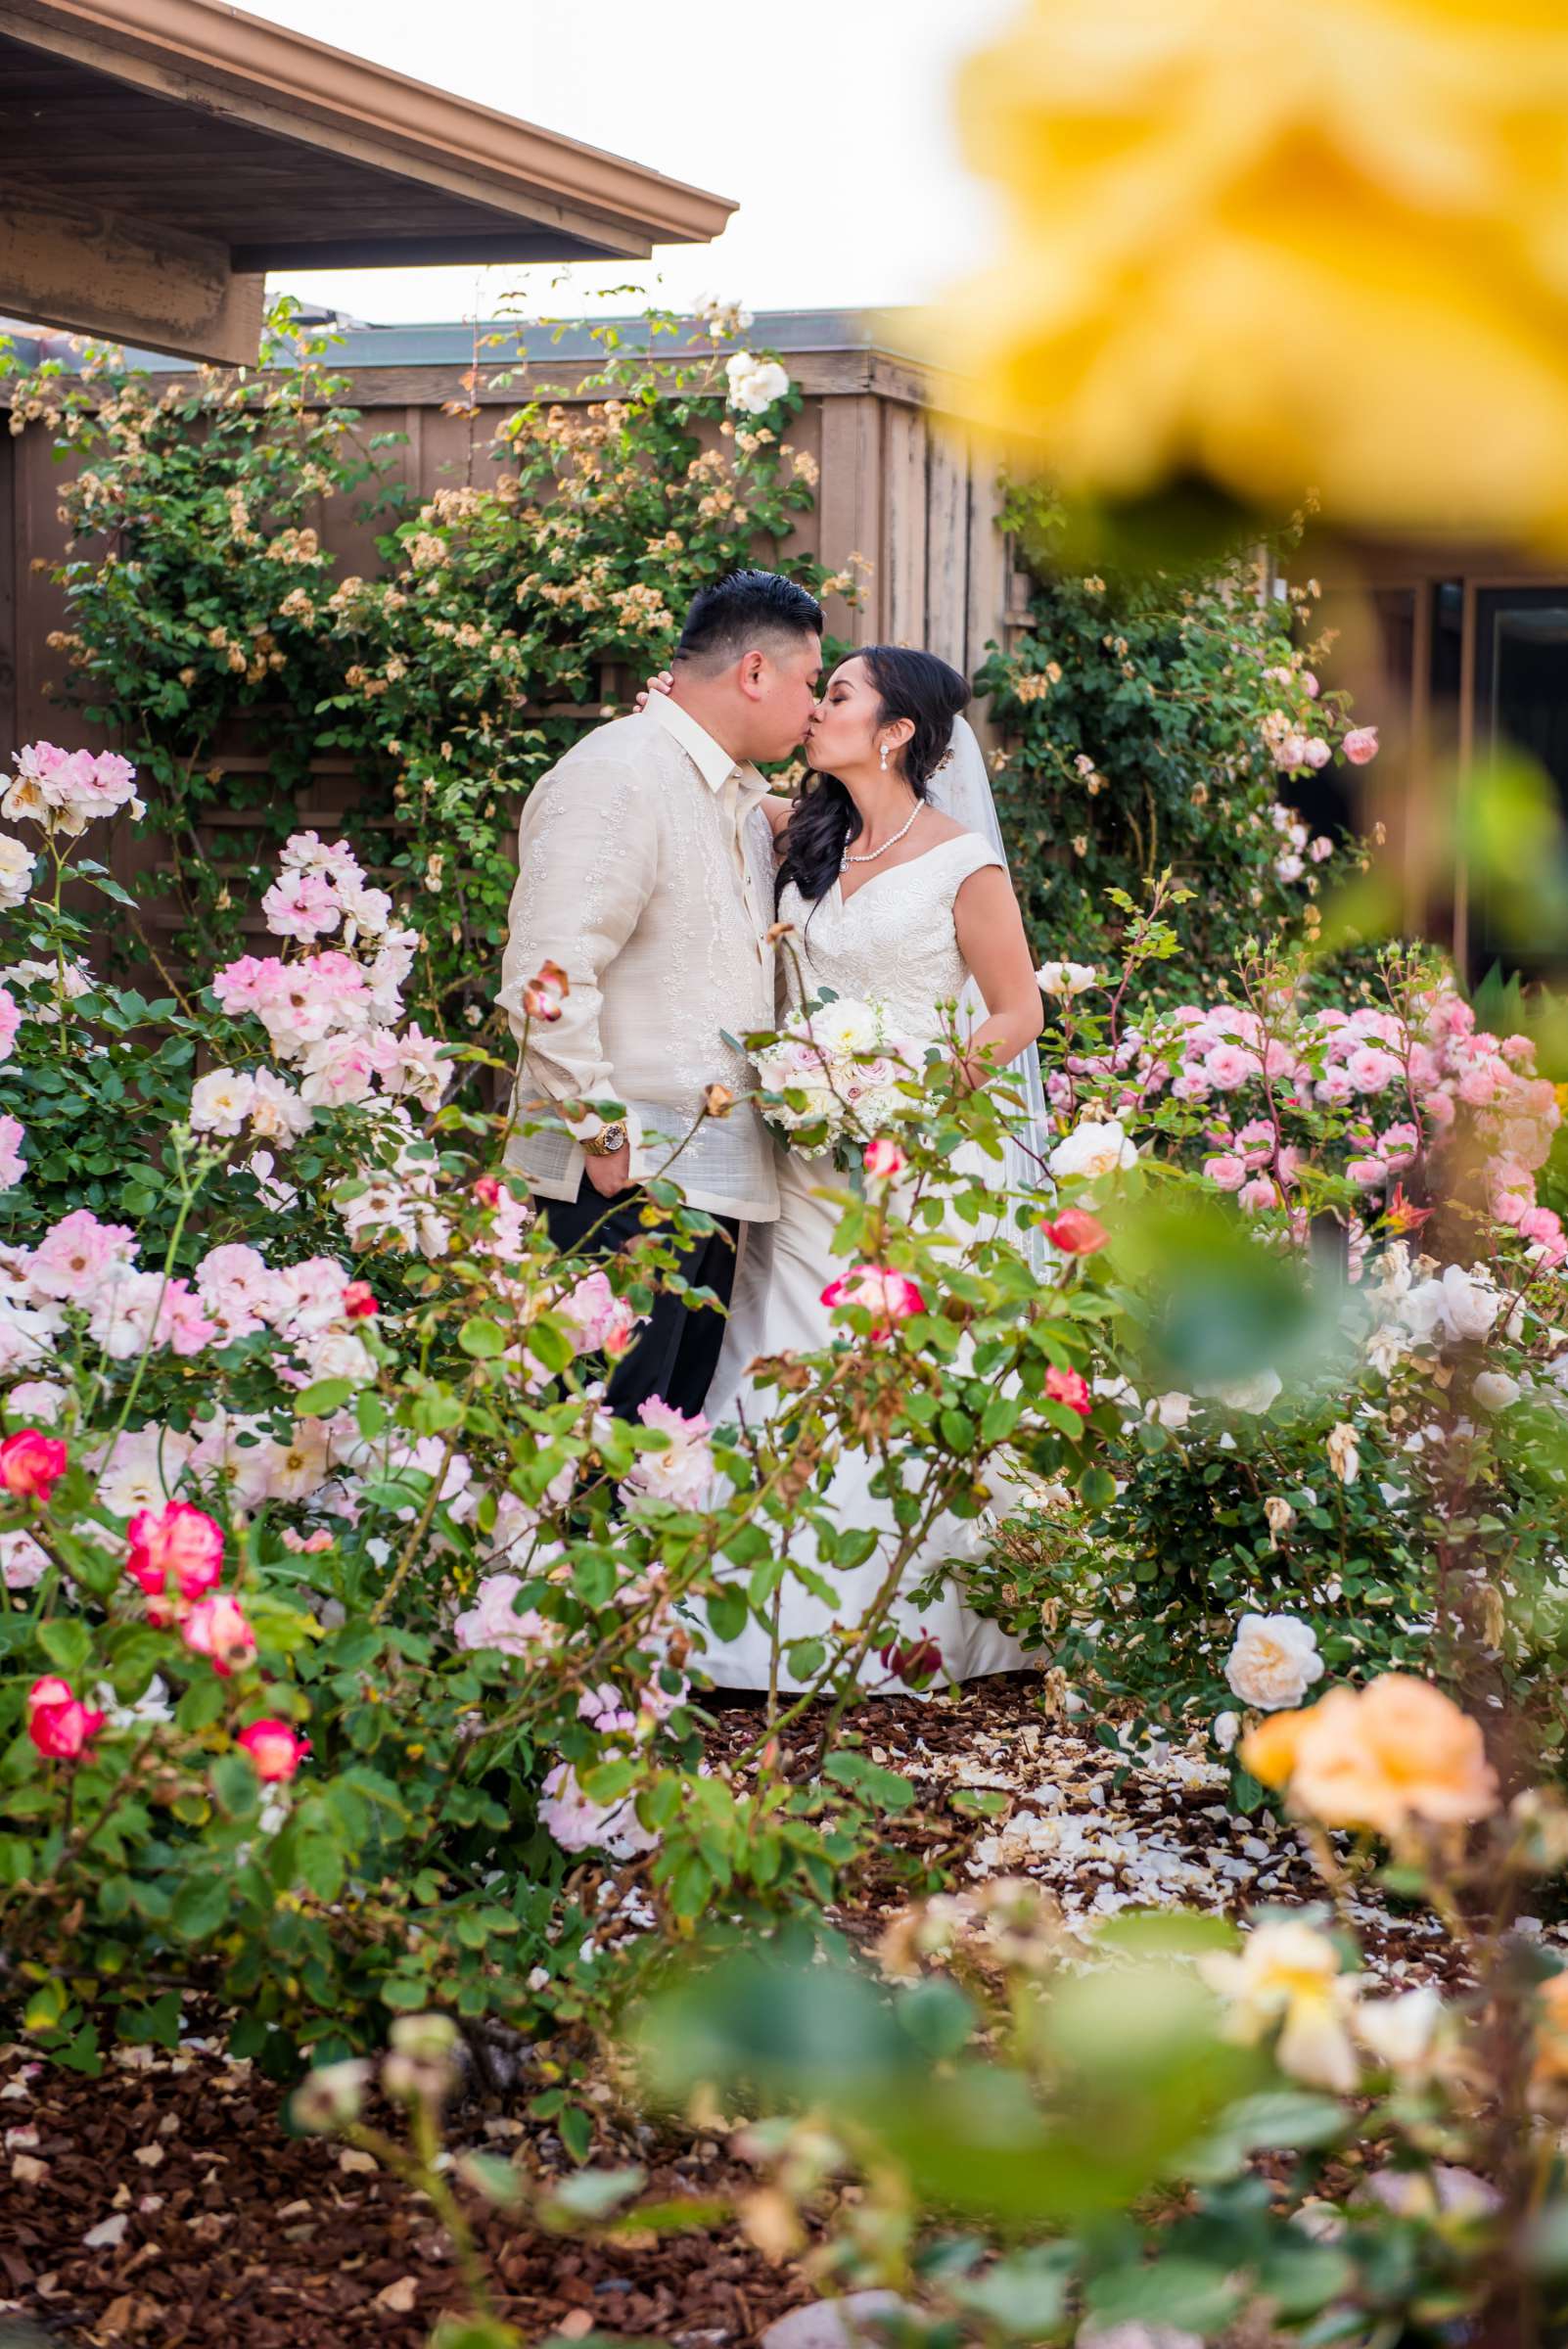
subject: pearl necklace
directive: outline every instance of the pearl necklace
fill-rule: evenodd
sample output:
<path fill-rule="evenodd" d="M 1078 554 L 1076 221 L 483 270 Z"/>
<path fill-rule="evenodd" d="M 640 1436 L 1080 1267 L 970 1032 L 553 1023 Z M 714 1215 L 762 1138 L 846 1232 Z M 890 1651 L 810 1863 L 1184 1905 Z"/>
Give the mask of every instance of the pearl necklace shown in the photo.
<path fill-rule="evenodd" d="M 853 854 L 846 849 L 841 861 L 841 871 L 853 864 L 862 864 L 876 861 L 902 839 L 910 829 L 924 803 L 917 800 L 906 822 L 877 850 L 861 854 Z"/>

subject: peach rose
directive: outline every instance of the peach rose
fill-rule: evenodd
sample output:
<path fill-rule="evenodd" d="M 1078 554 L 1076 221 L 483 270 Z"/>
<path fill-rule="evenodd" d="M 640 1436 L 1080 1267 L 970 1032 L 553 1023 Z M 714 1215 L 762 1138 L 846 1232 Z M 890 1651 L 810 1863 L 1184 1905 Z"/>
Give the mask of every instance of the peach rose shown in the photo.
<path fill-rule="evenodd" d="M 1480 1726 L 1432 1684 L 1405 1674 L 1387 1674 L 1360 1690 L 1332 1689 L 1299 1724 L 1289 1774 L 1291 1803 L 1327 1825 L 1369 1828 L 1392 1837 L 1418 1819 L 1440 1824 L 1481 1819 L 1498 1808 L 1499 1792 L 1495 1773 L 1486 1760 Z M 1264 1756 L 1278 1765 L 1281 1753 Z"/>
<path fill-rule="evenodd" d="M 1312 1707 L 1274 1714 L 1248 1728 L 1240 1742 L 1239 1755 L 1243 1767 L 1263 1784 L 1276 1790 L 1283 1788 L 1294 1774 L 1302 1735 L 1319 1708 Z"/>

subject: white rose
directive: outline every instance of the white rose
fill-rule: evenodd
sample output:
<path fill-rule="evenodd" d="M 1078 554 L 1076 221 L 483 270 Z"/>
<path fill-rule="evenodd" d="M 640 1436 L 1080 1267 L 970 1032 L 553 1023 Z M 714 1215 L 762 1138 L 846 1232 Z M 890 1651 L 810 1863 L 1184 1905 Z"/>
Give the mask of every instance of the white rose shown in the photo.
<path fill-rule="evenodd" d="M 1195 1398 L 1179 1391 L 1173 1391 L 1149 1401 L 1145 1408 L 1145 1417 L 1162 1427 L 1171 1430 L 1180 1430 L 1188 1424 Z"/>
<path fill-rule="evenodd" d="M 840 999 L 812 1011 L 808 1016 L 809 1038 L 814 1045 L 832 1054 L 875 1050 L 878 1041 L 879 1020 L 875 1010 L 869 1005 L 851 999 Z"/>
<path fill-rule="evenodd" d="M 1093 1180 L 1136 1163 L 1137 1152 L 1119 1122 L 1085 1119 L 1058 1143 L 1048 1159 L 1049 1173 L 1060 1180 L 1077 1176 Z"/>
<path fill-rule="evenodd" d="M 224 1068 L 215 1070 L 198 1080 L 192 1090 L 189 1121 L 194 1131 L 208 1131 L 230 1136 L 238 1134 L 251 1110 L 254 1095 L 254 1082 L 250 1074 Z"/>
<path fill-rule="evenodd" d="M 1240 1718 L 1234 1711 L 1226 1710 L 1217 1716 L 1212 1725 L 1212 1734 L 1221 1751 L 1227 1753 L 1233 1749 L 1240 1730 Z"/>
<path fill-rule="evenodd" d="M 22 842 L 11 835 L 0 833 L 0 909 L 13 910 L 24 901 L 30 889 L 36 860 Z"/>
<path fill-rule="evenodd" d="M 784 367 L 776 361 L 760 359 L 745 351 L 732 354 L 726 365 L 729 406 L 754 414 L 760 414 L 790 390 L 790 380 Z"/>
<path fill-rule="evenodd" d="M 1429 1985 L 1390 1998 L 1361 2002 L 1355 2014 L 1356 2034 L 1375 2058 L 1393 2072 L 1404 2075 L 1421 2075 L 1429 2069 L 1447 2014 L 1438 1992 Z"/>
<path fill-rule="evenodd" d="M 1472 1393 L 1477 1404 L 1488 1412 L 1505 1409 L 1517 1400 L 1522 1391 L 1521 1383 L 1502 1371 L 1490 1370 L 1477 1374 L 1472 1385 Z"/>
<path fill-rule="evenodd" d="M 1504 1300 L 1484 1274 L 1450 1264 L 1439 1276 L 1426 1279 L 1413 1288 L 1401 1300 L 1401 1316 L 1418 1340 L 1457 1342 L 1485 1337 L 1491 1330 Z"/>
<path fill-rule="evenodd" d="M 1076 996 L 1096 983 L 1097 972 L 1094 966 L 1081 965 L 1065 960 L 1052 960 L 1042 964 L 1035 973 L 1036 981 L 1043 993 L 1067 997 Z"/>
<path fill-rule="evenodd" d="M 1267 1711 L 1298 1706 L 1308 1686 L 1321 1677 L 1324 1667 L 1316 1648 L 1316 1633 L 1311 1625 L 1286 1614 L 1265 1616 L 1249 1613 L 1241 1618 L 1231 1653 L 1225 1663 L 1225 1678 L 1232 1691 L 1245 1704 Z"/>

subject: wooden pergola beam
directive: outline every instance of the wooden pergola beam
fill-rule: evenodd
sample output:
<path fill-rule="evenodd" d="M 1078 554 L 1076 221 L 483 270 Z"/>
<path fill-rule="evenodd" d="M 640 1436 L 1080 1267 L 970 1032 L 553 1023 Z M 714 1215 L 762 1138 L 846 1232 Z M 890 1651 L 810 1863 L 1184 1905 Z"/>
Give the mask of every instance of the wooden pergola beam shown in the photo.
<path fill-rule="evenodd" d="M 81 332 L 181 356 L 195 353 L 217 364 L 254 364 L 257 354 L 264 304 L 264 275 L 234 271 L 228 248 L 35 190 L 14 192 L 0 210 L 0 310 L 68 331 Z"/>

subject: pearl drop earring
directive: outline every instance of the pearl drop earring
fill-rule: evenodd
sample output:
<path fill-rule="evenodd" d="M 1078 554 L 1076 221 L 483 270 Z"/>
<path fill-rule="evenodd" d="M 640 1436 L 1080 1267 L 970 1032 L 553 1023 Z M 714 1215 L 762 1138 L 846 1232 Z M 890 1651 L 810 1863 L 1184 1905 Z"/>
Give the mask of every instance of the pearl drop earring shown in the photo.
<path fill-rule="evenodd" d="M 887 769 L 889 754 L 888 745 L 884 742 L 880 750 L 880 766 L 883 770 Z"/>

